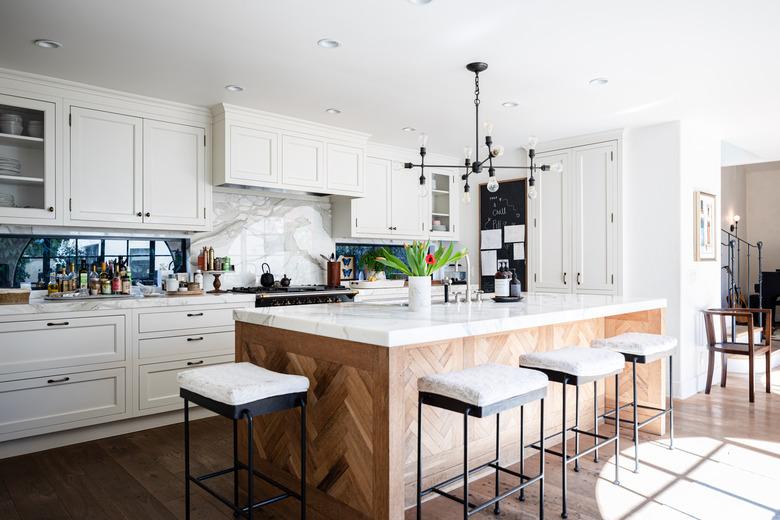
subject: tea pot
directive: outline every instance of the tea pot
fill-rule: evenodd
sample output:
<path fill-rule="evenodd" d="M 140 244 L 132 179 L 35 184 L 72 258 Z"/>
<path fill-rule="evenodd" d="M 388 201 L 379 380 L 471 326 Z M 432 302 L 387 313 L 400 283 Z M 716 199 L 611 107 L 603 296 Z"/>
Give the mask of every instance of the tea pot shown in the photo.
<path fill-rule="evenodd" d="M 266 263 L 262 263 L 261 268 L 262 270 L 262 274 L 260 278 L 260 284 L 264 287 L 269 288 L 274 285 L 274 277 L 270 270 L 270 266 Z"/>

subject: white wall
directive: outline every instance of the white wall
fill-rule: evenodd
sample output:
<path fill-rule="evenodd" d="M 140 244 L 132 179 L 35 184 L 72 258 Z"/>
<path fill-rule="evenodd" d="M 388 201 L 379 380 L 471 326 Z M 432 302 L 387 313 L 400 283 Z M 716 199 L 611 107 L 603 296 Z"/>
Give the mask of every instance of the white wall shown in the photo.
<path fill-rule="evenodd" d="M 774 162 L 765 164 L 741 167 L 746 177 L 747 213 L 747 240 L 753 243 L 760 241 L 764 243 L 763 256 L 764 271 L 771 271 L 780 268 L 780 163 Z"/>
<path fill-rule="evenodd" d="M 739 215 L 741 219 L 739 224 L 738 237 L 749 240 L 747 231 L 748 227 L 747 176 L 741 166 L 728 166 L 721 169 L 721 229 L 729 230 L 734 221 L 734 216 Z M 728 276 L 726 271 L 721 269 L 721 306 L 727 306 L 726 297 L 728 293 Z M 747 277 L 748 270 L 743 268 L 739 274 L 738 284 L 745 289 L 746 293 L 753 290 L 746 284 L 751 283 Z M 739 254 L 742 267 L 747 266 L 747 248 L 739 248 Z M 726 265 L 728 261 L 728 249 L 721 247 L 722 265 Z M 735 247 L 735 264 L 738 251 Z M 754 266 L 757 266 L 754 257 L 753 259 Z M 751 274 L 751 278 L 756 279 Z"/>

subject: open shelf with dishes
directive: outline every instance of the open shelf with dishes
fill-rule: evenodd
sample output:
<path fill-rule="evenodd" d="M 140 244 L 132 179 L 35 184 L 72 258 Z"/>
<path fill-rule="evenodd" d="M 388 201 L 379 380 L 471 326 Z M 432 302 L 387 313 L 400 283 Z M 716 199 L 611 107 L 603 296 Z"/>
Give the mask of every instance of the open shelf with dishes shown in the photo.
<path fill-rule="evenodd" d="M 430 231 L 432 234 L 448 234 L 452 233 L 453 213 L 453 195 L 452 191 L 453 181 L 452 175 L 433 172 L 431 182 L 431 212 Z"/>
<path fill-rule="evenodd" d="M 54 103 L 4 95 L 0 95 L 0 217 L 39 218 L 50 220 L 55 218 L 54 197 L 54 129 L 55 107 Z"/>

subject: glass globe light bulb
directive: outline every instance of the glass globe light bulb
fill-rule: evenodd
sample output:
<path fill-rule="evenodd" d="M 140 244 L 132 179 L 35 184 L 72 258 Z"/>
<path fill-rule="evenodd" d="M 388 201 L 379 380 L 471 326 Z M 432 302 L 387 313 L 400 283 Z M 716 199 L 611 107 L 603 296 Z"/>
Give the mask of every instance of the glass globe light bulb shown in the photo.
<path fill-rule="evenodd" d="M 556 173 L 561 173 L 563 170 L 563 165 L 560 161 L 555 163 L 551 165 L 551 170 Z"/>
<path fill-rule="evenodd" d="M 735 215 L 734 217 L 734 221 L 735 223 L 739 223 L 741 219 L 740 215 Z"/>
<path fill-rule="evenodd" d="M 537 197 L 537 191 L 535 187 L 536 186 L 529 186 L 528 191 L 528 198 L 534 201 Z"/>
<path fill-rule="evenodd" d="M 471 196 L 470 191 L 464 191 L 461 198 L 462 202 L 466 204 L 470 204 L 471 202 Z"/>
<path fill-rule="evenodd" d="M 472 148 L 467 146 L 468 147 L 464 147 L 464 155 L 465 159 L 471 159 L 473 151 Z"/>
<path fill-rule="evenodd" d="M 420 135 L 418 139 L 419 145 L 421 147 L 426 147 L 427 145 L 428 139 L 428 135 L 424 133 L 420 134 Z"/>
<path fill-rule="evenodd" d="M 392 161 L 391 165 L 393 170 L 398 171 L 404 168 L 404 164 L 402 162 L 398 161 Z"/>
<path fill-rule="evenodd" d="M 528 149 L 536 149 L 538 142 L 538 138 L 535 136 L 530 136 L 528 142 Z"/>
<path fill-rule="evenodd" d="M 491 152 L 492 157 L 500 157 L 504 152 L 504 147 L 501 145 L 493 145 Z"/>
<path fill-rule="evenodd" d="M 492 193 L 495 193 L 499 188 L 499 183 L 495 177 L 494 176 L 489 178 L 489 180 L 487 184 L 487 190 Z"/>
<path fill-rule="evenodd" d="M 418 191 L 420 198 L 423 198 L 427 197 L 428 193 L 428 188 L 427 183 L 425 183 L 419 185 L 419 189 Z"/>
<path fill-rule="evenodd" d="M 492 136 L 494 127 L 493 123 L 486 120 L 483 124 L 486 137 L 487 136 Z"/>

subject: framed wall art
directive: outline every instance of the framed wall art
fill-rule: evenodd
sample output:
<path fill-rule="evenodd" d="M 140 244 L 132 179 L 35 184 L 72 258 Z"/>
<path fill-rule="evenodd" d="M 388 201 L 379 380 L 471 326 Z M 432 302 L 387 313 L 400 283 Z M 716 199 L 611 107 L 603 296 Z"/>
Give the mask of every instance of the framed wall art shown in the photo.
<path fill-rule="evenodd" d="M 696 191 L 694 195 L 695 199 L 695 212 L 694 235 L 695 239 L 694 258 L 695 261 L 715 261 L 717 256 L 717 249 L 718 245 L 717 238 L 716 204 L 716 196 L 705 192 Z"/>

